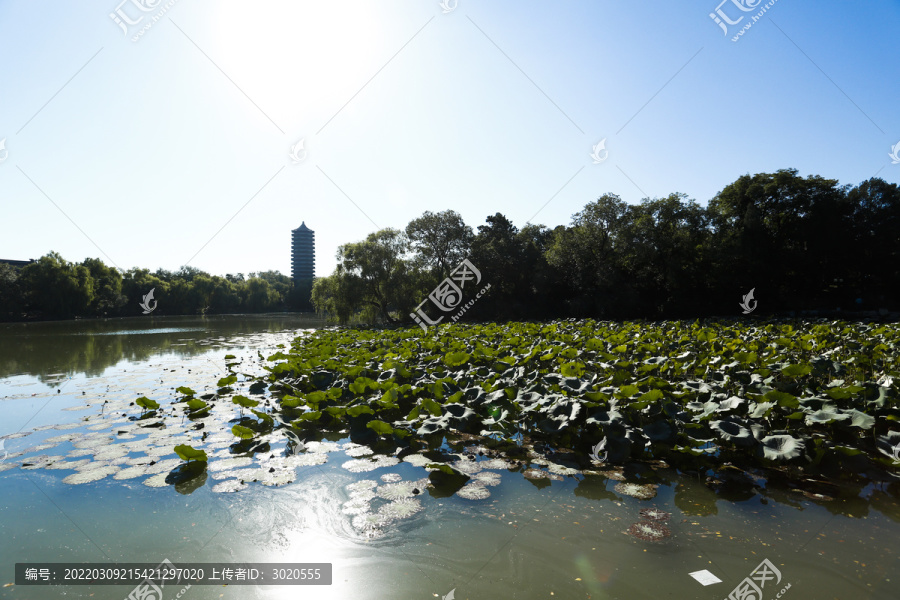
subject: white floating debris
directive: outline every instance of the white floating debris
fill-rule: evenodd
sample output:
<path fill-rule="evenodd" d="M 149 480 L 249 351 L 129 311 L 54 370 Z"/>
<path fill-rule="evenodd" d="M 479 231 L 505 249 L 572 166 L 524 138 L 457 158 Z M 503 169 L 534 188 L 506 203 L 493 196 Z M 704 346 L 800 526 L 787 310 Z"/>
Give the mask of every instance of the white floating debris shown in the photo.
<path fill-rule="evenodd" d="M 706 586 L 717 583 L 723 581 L 707 570 L 701 570 L 688 574 L 704 586 Z"/>

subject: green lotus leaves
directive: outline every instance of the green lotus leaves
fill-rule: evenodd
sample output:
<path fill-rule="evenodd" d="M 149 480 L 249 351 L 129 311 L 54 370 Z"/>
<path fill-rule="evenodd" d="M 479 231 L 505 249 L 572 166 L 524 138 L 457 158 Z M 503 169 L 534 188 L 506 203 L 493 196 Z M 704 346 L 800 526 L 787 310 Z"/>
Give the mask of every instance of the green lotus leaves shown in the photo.
<path fill-rule="evenodd" d="M 148 398 L 142 396 L 135 401 L 135 404 L 143 409 L 148 410 L 154 410 L 158 409 L 160 405 L 155 401 Z"/>
<path fill-rule="evenodd" d="M 196 449 L 188 445 L 181 444 L 174 447 L 174 451 L 182 460 L 189 461 L 199 461 L 206 462 L 208 459 L 206 452 L 201 449 Z"/>
<path fill-rule="evenodd" d="M 242 407 L 243 408 L 251 408 L 255 407 L 259 405 L 259 401 L 253 400 L 245 396 L 241 395 L 235 395 L 232 399 L 233 403 Z"/>
<path fill-rule="evenodd" d="M 617 397 L 622 398 L 628 398 L 636 394 L 640 391 L 638 387 L 634 385 L 623 385 L 616 394 Z"/>
<path fill-rule="evenodd" d="M 825 391 L 828 396 L 835 400 L 845 400 L 851 398 L 859 392 L 864 390 L 865 388 L 861 386 L 848 386 L 846 387 L 833 387 Z"/>
<path fill-rule="evenodd" d="M 807 364 L 796 364 L 792 365 L 789 365 L 781 369 L 781 373 L 787 377 L 795 378 L 804 376 L 809 374 L 812 370 L 811 366 Z"/>
<path fill-rule="evenodd" d="M 287 408 L 296 408 L 304 404 L 304 399 L 292 396 L 285 396 L 281 401 L 282 407 Z"/>
<path fill-rule="evenodd" d="M 183 395 L 187 397 L 193 397 L 197 393 L 192 389 L 185 386 L 181 386 L 176 388 L 176 392 Z"/>
<path fill-rule="evenodd" d="M 227 387 L 237 382 L 237 378 L 234 374 L 226 377 L 219 379 L 217 383 L 218 387 L 222 388 Z"/>
<path fill-rule="evenodd" d="M 710 427 L 722 441 L 734 444 L 740 446 L 750 446 L 756 443 L 751 430 L 736 422 L 724 420 L 710 421 Z"/>
<path fill-rule="evenodd" d="M 266 426 L 270 427 L 274 426 L 274 418 L 270 415 L 266 413 L 259 411 L 251 409 L 251 413 L 258 417 Z"/>
<path fill-rule="evenodd" d="M 346 409 L 346 414 L 351 417 L 359 417 L 360 415 L 367 414 L 373 415 L 377 413 L 370 407 L 366 405 L 362 405 L 360 406 L 356 406 Z M 336 408 L 334 407 L 328 407 L 331 408 Z"/>
<path fill-rule="evenodd" d="M 764 458 L 774 461 L 785 461 L 798 458 L 803 455 L 805 449 L 805 445 L 803 441 L 797 438 L 784 434 L 779 435 L 772 435 L 764 437 L 761 441 L 761 447 Z"/>
<path fill-rule="evenodd" d="M 676 435 L 676 428 L 667 421 L 656 421 L 643 427 L 643 432 L 652 442 L 668 442 L 674 440 Z"/>
<path fill-rule="evenodd" d="M 186 402 L 186 405 L 191 415 L 196 416 L 200 416 L 199 413 L 206 412 L 209 406 L 206 402 L 198 399 L 191 399 Z"/>
<path fill-rule="evenodd" d="M 243 440 L 251 439 L 255 437 L 256 433 L 252 429 L 239 425 L 234 425 L 231 430 L 233 435 Z"/>
<path fill-rule="evenodd" d="M 872 416 L 855 409 L 845 409 L 842 414 L 850 417 L 849 425 L 853 427 L 857 427 L 861 429 L 870 429 L 875 425 L 876 421 L 875 417 Z"/>
<path fill-rule="evenodd" d="M 310 411 L 300 415 L 293 423 L 307 423 L 319 420 L 322 416 L 322 411 Z"/>
<path fill-rule="evenodd" d="M 767 400 L 778 404 L 778 406 L 788 408 L 795 409 L 800 406 L 799 400 L 792 394 L 775 390 L 773 390 L 768 392 L 764 395 Z"/>
<path fill-rule="evenodd" d="M 805 422 L 807 426 L 826 424 L 830 424 L 836 421 L 845 420 L 850 418 L 850 416 L 835 410 L 826 410 L 822 409 L 806 415 Z"/>
<path fill-rule="evenodd" d="M 354 394 L 358 396 L 363 395 L 369 390 L 377 390 L 379 383 L 367 377 L 357 377 L 349 386 L 349 390 Z"/>
<path fill-rule="evenodd" d="M 393 429 L 390 424 L 380 420 L 372 420 L 367 423 L 366 426 L 369 430 L 370 429 L 379 435 L 389 435 L 393 433 Z"/>
<path fill-rule="evenodd" d="M 274 399 L 266 413 L 277 422 L 319 431 L 364 430 L 437 448 L 449 434 L 470 432 L 508 439 L 512 436 L 541 437 L 551 446 L 579 450 L 608 437 L 609 463 L 638 457 L 676 460 L 680 468 L 705 468 L 722 453 L 739 467 L 773 467 L 771 462 L 850 458 L 840 447 L 857 449 L 867 458 L 893 464 L 875 444 L 885 425 L 900 428 L 899 362 L 894 350 L 900 343 L 900 327 L 797 321 L 623 323 L 567 320 L 550 323 L 444 324 L 423 337 L 420 330 L 398 328 L 381 330 L 323 329 L 298 338 L 289 349 L 272 356 L 259 389 Z"/>
<path fill-rule="evenodd" d="M 471 355 L 465 352 L 457 351 L 455 352 L 448 352 L 443 356 L 442 361 L 447 367 L 454 368 L 459 367 L 467 363 L 470 359 Z"/>
<path fill-rule="evenodd" d="M 585 370 L 585 365 L 580 362 L 568 362 L 561 365 L 560 370 L 561 374 L 567 377 L 581 377 Z"/>

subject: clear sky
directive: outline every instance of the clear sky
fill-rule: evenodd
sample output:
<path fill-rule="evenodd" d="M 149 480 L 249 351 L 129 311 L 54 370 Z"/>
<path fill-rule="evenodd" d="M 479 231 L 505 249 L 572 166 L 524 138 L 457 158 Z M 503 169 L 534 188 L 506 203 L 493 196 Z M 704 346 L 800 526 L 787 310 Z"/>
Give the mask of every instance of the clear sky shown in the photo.
<path fill-rule="evenodd" d="M 888 157 L 900 137 L 900 0 L 838 1 L 778 0 L 735 42 L 731 38 L 767 5 L 759 0 L 728 0 L 718 7 L 732 24 L 727 34 L 710 18 L 720 0 L 659 1 L 571 0 L 566 2 L 445 0 L 446 13 L 438 0 L 324 1 L 142 0 L 82 0 L 70 2 L 0 0 L 0 141 L 0 258 L 29 260 L 54 249 L 70 260 L 98 257 L 121 268 L 175 269 L 187 263 L 215 274 L 290 269 L 290 230 L 304 222 L 317 233 L 317 275 L 333 271 L 337 247 L 383 227 L 401 228 L 424 211 L 457 210 L 473 228 L 498 211 L 521 227 L 530 221 L 556 227 L 600 195 L 611 191 L 631 203 L 680 191 L 703 204 L 740 175 L 789 168 L 854 184 L 875 176 L 900 183 L 900 167 Z M 606 160 L 594 165 L 591 148 L 605 137 Z M 289 154 L 300 139 L 304 143 L 296 164 Z"/>

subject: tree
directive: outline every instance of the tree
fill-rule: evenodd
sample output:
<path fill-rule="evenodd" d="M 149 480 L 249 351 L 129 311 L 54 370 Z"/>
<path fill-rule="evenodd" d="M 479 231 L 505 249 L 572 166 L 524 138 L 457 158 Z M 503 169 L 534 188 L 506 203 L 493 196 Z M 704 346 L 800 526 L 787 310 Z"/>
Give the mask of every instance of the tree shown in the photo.
<path fill-rule="evenodd" d="M 770 298 L 769 307 L 775 309 L 810 305 L 813 298 L 822 297 L 827 287 L 836 277 L 841 250 L 836 242 L 841 236 L 841 226 L 845 192 L 836 181 L 816 176 L 800 177 L 795 169 L 784 169 L 777 172 L 743 176 L 726 187 L 709 202 L 708 209 L 715 232 L 714 244 L 716 261 L 713 272 L 727 298 L 732 298 L 740 290 L 759 289 Z"/>
<path fill-rule="evenodd" d="M 246 284 L 246 290 L 247 294 L 245 302 L 246 309 L 251 312 L 267 312 L 276 309 L 282 300 L 282 296 L 271 286 L 267 280 L 259 277 L 251 277 Z"/>
<path fill-rule="evenodd" d="M 161 313 L 178 314 L 174 308 L 168 301 L 167 294 L 169 287 L 169 283 L 150 273 L 148 269 L 131 268 L 124 273 L 122 281 L 122 293 L 126 298 L 126 303 L 122 310 L 126 315 L 139 315 L 144 312 L 140 305 L 145 295 L 154 289 L 154 300 L 159 308 Z"/>
<path fill-rule="evenodd" d="M 495 315 L 510 311 L 512 304 L 518 301 L 516 291 L 519 285 L 521 261 L 521 249 L 517 239 L 518 230 L 509 219 L 500 213 L 486 217 L 486 225 L 479 225 L 477 234 L 472 242 L 471 261 L 482 274 L 482 286 L 491 283 L 490 293 L 480 299 L 477 309 L 478 313 Z"/>
<path fill-rule="evenodd" d="M 20 317 L 21 312 L 24 308 L 24 301 L 21 288 L 18 282 L 19 272 L 17 268 L 5 263 L 0 263 L 0 320 L 15 320 Z"/>
<path fill-rule="evenodd" d="M 706 211 L 692 200 L 687 200 L 685 195 L 676 193 L 661 199 L 644 199 L 640 205 L 629 205 L 621 222 L 617 251 L 624 278 L 640 299 L 640 305 L 633 306 L 645 314 L 657 316 L 674 316 L 694 312 L 705 303 L 707 282 L 704 249 L 709 233 Z"/>
<path fill-rule="evenodd" d="M 846 257 L 847 263 L 842 271 L 848 283 L 858 290 L 866 290 L 878 297 L 887 297 L 895 294 L 896 281 L 900 281 L 900 205 L 900 186 L 886 182 L 874 177 L 847 191 L 848 225 L 835 240 L 847 241 L 843 243 L 834 243 Z"/>
<path fill-rule="evenodd" d="M 405 316 L 415 305 L 415 290 L 416 278 L 415 269 L 403 258 L 408 249 L 408 242 L 401 231 L 394 229 L 383 229 L 368 236 L 365 241 L 343 245 L 338 249 L 337 256 L 339 262 L 331 282 L 319 284 L 317 311 L 326 305 L 323 294 L 327 291 L 335 294 L 340 310 L 346 315 L 349 309 L 354 312 L 362 307 L 371 307 L 383 322 L 392 323 L 398 320 L 391 312 Z M 347 293 L 352 290 L 354 296 L 350 300 Z"/>
<path fill-rule="evenodd" d="M 424 212 L 422 216 L 411 221 L 406 228 L 406 234 L 412 249 L 418 253 L 422 266 L 430 269 L 435 276 L 435 283 L 447 277 L 452 269 L 468 255 L 473 236 L 472 228 L 466 225 L 460 215 L 451 209 L 438 213 Z"/>
<path fill-rule="evenodd" d="M 565 274 L 565 280 L 571 290 L 569 309 L 575 316 L 612 316 L 624 307 L 630 306 L 634 300 L 633 294 L 623 279 L 621 265 L 616 252 L 629 205 L 614 194 L 605 194 L 572 216 L 571 226 L 555 235 L 547 254 L 548 263 Z"/>
<path fill-rule="evenodd" d="M 94 296 L 94 282 L 86 266 L 66 262 L 57 252 L 51 252 L 36 261 L 23 267 L 19 277 L 19 283 L 26 292 L 26 299 L 29 309 L 40 311 L 44 316 L 52 318 L 69 318 L 86 315 Z"/>
<path fill-rule="evenodd" d="M 122 293 L 122 275 L 116 268 L 105 265 L 99 258 L 87 258 L 81 264 L 89 270 L 94 282 L 94 296 L 89 309 L 94 316 L 105 316 L 114 314 L 126 303 L 127 299 Z"/>

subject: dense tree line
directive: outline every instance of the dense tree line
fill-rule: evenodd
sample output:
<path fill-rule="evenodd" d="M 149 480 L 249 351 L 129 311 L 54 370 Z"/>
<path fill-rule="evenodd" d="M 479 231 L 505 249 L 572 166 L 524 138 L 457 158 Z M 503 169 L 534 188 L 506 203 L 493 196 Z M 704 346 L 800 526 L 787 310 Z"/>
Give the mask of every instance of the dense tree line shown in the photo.
<path fill-rule="evenodd" d="M 402 230 L 385 229 L 337 249 L 338 266 L 332 275 L 316 280 L 311 296 L 316 309 L 343 322 L 411 322 L 410 315 L 465 257 L 478 269 L 490 289 L 465 316 L 476 319 L 540 319 L 570 317 L 629 318 L 670 318 L 741 314 L 740 301 L 752 288 L 761 314 L 799 310 L 898 308 L 900 282 L 900 187 L 875 178 L 853 187 L 818 176 L 801 177 L 794 169 L 744 176 L 720 191 L 705 207 L 679 193 L 631 205 L 612 194 L 603 195 L 574 215 L 570 225 L 553 228 L 530 224 L 519 230 L 502 213 L 493 214 L 475 231 L 455 212 L 425 213 Z M 426 302 L 422 308 L 434 319 L 451 315 Z M 465 288 L 463 303 L 471 301 L 475 291 Z"/>
<path fill-rule="evenodd" d="M 153 273 L 146 269 L 133 268 L 123 273 L 95 258 L 89 258 L 80 263 L 69 262 L 53 251 L 39 259 L 20 268 L 0 262 L 0 320 L 61 319 L 88 317 L 134 316 L 144 314 L 140 304 L 145 296 L 153 289 L 153 301 L 148 303 L 155 316 L 270 312 L 303 308 L 302 300 L 294 290 L 291 278 L 276 271 L 234 275 L 214 276 L 188 265 L 174 272 L 160 269 Z"/>
<path fill-rule="evenodd" d="M 898 308 L 900 283 L 900 186 L 875 178 L 854 187 L 817 176 L 800 177 L 794 169 L 739 177 L 703 206 L 679 193 L 630 205 L 611 193 L 599 197 L 573 216 L 570 225 L 551 228 L 529 223 L 520 230 L 498 212 L 473 231 L 455 211 L 426 212 L 401 229 L 383 229 L 339 248 L 334 274 L 316 279 L 311 291 L 293 288 L 291 279 L 276 271 L 216 277 L 188 265 L 175 272 L 133 268 L 123 273 L 95 258 L 72 264 L 53 252 L 19 269 L 0 262 L 0 320 L 141 315 L 141 298 L 154 288 L 155 315 L 251 313 L 303 309 L 312 306 L 342 323 L 409 323 L 418 305 L 433 319 L 454 314 L 438 310 L 427 298 L 465 258 L 474 265 L 490 288 L 464 316 L 468 319 L 542 319 L 572 317 L 619 318 L 671 318 L 739 314 L 739 301 L 752 288 L 761 314 L 797 310 Z M 463 290 L 463 304 L 472 300 L 475 292 L 470 287 Z"/>

